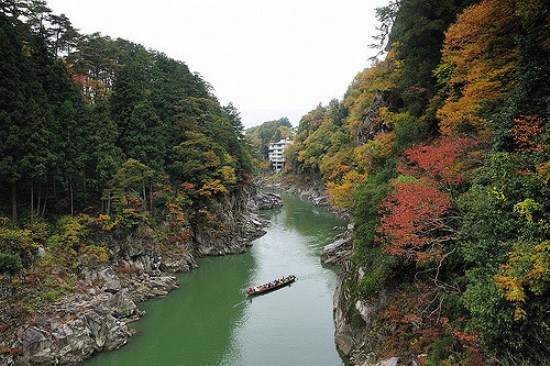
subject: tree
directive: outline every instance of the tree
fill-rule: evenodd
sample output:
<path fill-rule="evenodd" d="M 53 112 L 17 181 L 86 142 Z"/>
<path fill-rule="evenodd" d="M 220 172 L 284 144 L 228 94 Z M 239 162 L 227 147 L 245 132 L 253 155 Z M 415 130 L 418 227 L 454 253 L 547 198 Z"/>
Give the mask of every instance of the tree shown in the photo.
<path fill-rule="evenodd" d="M 441 121 L 440 129 L 443 134 L 450 135 L 473 130 L 483 135 L 488 135 L 487 117 L 492 111 L 496 101 L 502 99 L 511 84 L 508 83 L 517 68 L 518 54 L 512 40 L 518 30 L 515 8 L 517 4 L 514 0 L 505 6 L 498 1 L 486 0 L 466 9 L 458 18 L 456 23 L 448 29 L 442 53 L 442 63 L 439 67 L 439 75 L 448 75 L 440 78 L 440 82 L 447 85 L 449 92 L 444 104 L 436 114 Z M 450 73 L 443 72 L 448 67 Z"/>
<path fill-rule="evenodd" d="M 444 244 L 455 239 L 455 232 L 443 218 L 451 208 L 451 197 L 449 193 L 440 191 L 434 183 L 427 179 L 418 180 L 413 178 L 399 178 L 393 182 L 393 191 L 383 202 L 381 206 L 381 224 L 378 230 L 380 242 L 386 243 L 385 251 L 390 254 L 404 257 L 415 262 L 432 262 L 442 259 L 444 254 Z"/>
<path fill-rule="evenodd" d="M 464 212 L 463 223 L 460 228 L 460 254 L 469 269 L 466 273 L 467 288 L 461 301 L 471 314 L 469 327 L 482 332 L 486 343 L 490 350 L 504 358 L 509 357 L 507 353 L 513 350 L 515 358 L 526 364 L 536 363 L 549 357 L 546 345 L 550 336 L 546 327 L 548 306 L 547 268 L 548 248 L 547 244 L 550 209 L 548 205 L 550 194 L 546 178 L 538 173 L 534 167 L 539 163 L 531 155 L 502 153 L 495 153 L 478 174 L 470 190 L 458 201 L 460 209 Z"/>
<path fill-rule="evenodd" d="M 27 60 L 21 52 L 22 48 L 14 19 L 0 12 L 0 57 L 1 61 L 0 66 L 0 142 L 0 180 L 8 184 L 11 189 L 12 221 L 17 222 L 17 208 L 16 183 L 21 177 L 21 172 L 19 166 L 19 161 L 22 155 L 20 148 L 23 141 L 23 134 L 20 125 L 23 120 L 26 95 L 25 90 L 25 85 L 22 81 L 26 71 Z"/>
<path fill-rule="evenodd" d="M 420 116 L 429 101 L 436 93 L 436 81 L 433 75 L 433 71 L 439 63 L 441 58 L 441 49 L 447 28 L 455 19 L 466 1 L 444 0 L 409 0 L 400 2 L 390 34 L 390 41 L 396 52 L 395 59 L 399 66 L 399 74 L 396 81 L 401 90 L 401 96 L 405 104 L 404 109 L 414 116 Z"/>
<path fill-rule="evenodd" d="M 143 205 L 147 207 L 147 201 L 146 187 L 151 185 L 149 183 L 154 175 L 154 171 L 146 165 L 134 159 L 128 159 L 116 173 L 111 180 L 108 188 L 104 192 L 104 199 L 108 201 L 107 207 L 107 213 L 109 214 L 111 205 L 114 207 L 121 208 L 128 206 L 133 198 L 140 198 Z"/>
<path fill-rule="evenodd" d="M 453 139 L 446 137 L 442 137 L 435 140 L 429 145 L 417 145 L 405 150 L 406 164 L 401 163 L 398 167 L 398 173 L 415 177 L 419 179 L 424 177 L 436 182 L 443 187 L 451 187 L 462 183 L 465 179 L 465 175 L 457 164 L 459 159 L 463 158 L 475 145 L 474 141 L 464 138 Z"/>
<path fill-rule="evenodd" d="M 461 162 L 475 144 L 464 138 L 453 140 L 447 137 L 442 137 L 435 140 L 429 145 L 417 145 L 404 151 L 405 159 L 398 165 L 397 172 L 403 175 L 392 182 L 393 189 L 389 196 L 381 204 L 381 224 L 378 231 L 378 240 L 386 245 L 385 250 L 392 255 L 403 256 L 410 260 L 421 262 L 427 262 L 443 259 L 446 251 L 445 245 L 455 242 L 456 236 L 456 229 L 453 225 L 453 219 L 449 215 L 452 208 L 451 188 L 458 185 L 464 181 L 465 175 L 459 168 Z"/>

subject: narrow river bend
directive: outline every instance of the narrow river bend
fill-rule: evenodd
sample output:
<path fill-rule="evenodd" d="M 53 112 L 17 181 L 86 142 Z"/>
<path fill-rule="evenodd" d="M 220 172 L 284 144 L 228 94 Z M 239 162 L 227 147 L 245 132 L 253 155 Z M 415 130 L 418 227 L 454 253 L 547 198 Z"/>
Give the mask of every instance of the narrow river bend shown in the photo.
<path fill-rule="evenodd" d="M 321 250 L 343 229 L 344 223 L 330 213 L 315 208 L 310 204 L 294 196 L 283 195 L 284 207 L 263 214 L 271 223 L 265 236 L 256 240 L 247 254 L 203 259 L 199 263 L 200 268 L 188 274 L 179 275 L 180 289 L 163 298 L 149 301 L 140 305 L 148 314 L 132 326 L 139 332 L 125 347 L 117 351 L 100 354 L 83 364 L 87 366 L 263 366 L 322 365 L 331 366 L 345 365 L 336 350 L 333 337 L 332 300 L 337 280 L 334 270 L 321 266 L 319 258 Z M 299 280 L 289 287 L 250 299 L 245 295 L 246 288 L 288 274 L 295 274 Z"/>

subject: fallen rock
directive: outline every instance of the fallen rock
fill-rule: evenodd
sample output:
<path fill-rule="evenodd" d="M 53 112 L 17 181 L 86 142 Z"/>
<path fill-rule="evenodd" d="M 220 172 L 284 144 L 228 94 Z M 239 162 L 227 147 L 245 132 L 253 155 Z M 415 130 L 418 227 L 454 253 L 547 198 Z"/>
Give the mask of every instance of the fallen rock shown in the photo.
<path fill-rule="evenodd" d="M 279 208 L 283 206 L 283 201 L 280 195 L 274 193 L 266 192 L 259 192 L 256 196 L 251 199 L 249 204 L 252 210 L 256 211 L 261 210 L 267 210 L 272 209 Z"/>
<path fill-rule="evenodd" d="M 351 256 L 352 252 L 353 240 L 351 236 L 347 236 L 345 237 L 336 239 L 334 242 L 324 247 L 321 256 L 321 262 L 325 264 L 335 265 L 342 266 L 346 260 Z"/>

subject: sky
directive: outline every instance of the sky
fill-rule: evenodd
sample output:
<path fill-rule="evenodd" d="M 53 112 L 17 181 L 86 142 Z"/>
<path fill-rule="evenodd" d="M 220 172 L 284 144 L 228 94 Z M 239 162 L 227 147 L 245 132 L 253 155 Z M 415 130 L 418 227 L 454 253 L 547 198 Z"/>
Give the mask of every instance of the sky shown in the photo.
<path fill-rule="evenodd" d="M 113 38 L 123 38 L 161 52 L 172 58 L 185 62 L 193 72 L 198 72 L 214 89 L 214 93 L 224 106 L 231 102 L 239 110 L 245 128 L 268 121 L 286 117 L 296 126 L 302 116 L 320 104 L 327 104 L 334 98 L 341 99 L 356 73 L 371 65 L 369 59 L 377 52 L 368 46 L 373 43 L 372 36 L 377 34 L 376 27 L 375 8 L 387 5 L 390 0 L 127 0 L 47 0 L 48 5 L 54 13 L 67 15 L 75 28 L 86 34 L 97 32 Z"/>

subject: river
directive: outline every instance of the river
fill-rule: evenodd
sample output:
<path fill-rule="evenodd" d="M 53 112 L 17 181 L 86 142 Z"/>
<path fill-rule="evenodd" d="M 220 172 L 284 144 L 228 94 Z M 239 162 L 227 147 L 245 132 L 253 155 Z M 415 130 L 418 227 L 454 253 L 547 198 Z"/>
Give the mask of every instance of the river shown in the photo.
<path fill-rule="evenodd" d="M 317 209 L 310 204 L 294 196 L 283 195 L 284 207 L 263 213 L 271 222 L 266 235 L 254 241 L 253 246 L 246 254 L 200 259 L 199 268 L 188 274 L 179 275 L 180 288 L 165 297 L 140 304 L 140 308 L 146 311 L 147 315 L 131 326 L 140 333 L 131 338 L 128 345 L 117 351 L 102 353 L 82 364 L 88 366 L 286 366 L 298 365 L 335 366 L 344 364 L 335 347 L 332 311 L 332 300 L 337 282 L 335 270 L 320 265 L 319 257 L 323 246 L 331 242 L 334 236 L 343 230 L 344 223 L 331 213 Z M 255 298 L 247 298 L 246 291 L 247 287 L 289 274 L 295 274 L 299 280 L 290 286 Z"/>

